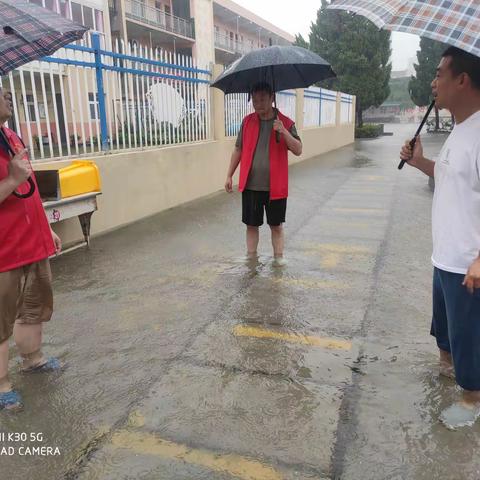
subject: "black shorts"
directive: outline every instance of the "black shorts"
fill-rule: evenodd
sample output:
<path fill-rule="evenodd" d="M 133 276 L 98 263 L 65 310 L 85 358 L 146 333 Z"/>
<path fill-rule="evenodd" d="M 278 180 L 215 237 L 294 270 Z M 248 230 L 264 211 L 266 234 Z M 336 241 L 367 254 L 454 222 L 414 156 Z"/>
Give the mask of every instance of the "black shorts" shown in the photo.
<path fill-rule="evenodd" d="M 242 194 L 242 222 L 249 226 L 259 226 L 263 225 L 264 213 L 264 209 L 266 212 L 268 226 L 278 226 L 285 222 L 287 202 L 287 198 L 276 200 L 270 200 L 270 192 L 261 191 L 245 190 Z"/>

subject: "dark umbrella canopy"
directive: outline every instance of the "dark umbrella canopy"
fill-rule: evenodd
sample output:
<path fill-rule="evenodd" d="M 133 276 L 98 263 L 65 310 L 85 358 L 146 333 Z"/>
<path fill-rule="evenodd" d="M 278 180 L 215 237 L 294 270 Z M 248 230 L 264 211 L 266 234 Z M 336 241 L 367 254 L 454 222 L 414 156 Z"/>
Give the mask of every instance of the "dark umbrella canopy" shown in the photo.
<path fill-rule="evenodd" d="M 306 88 L 319 81 L 336 76 L 329 63 L 315 53 L 300 47 L 290 46 L 272 46 L 247 53 L 229 66 L 215 81 L 211 86 L 218 88 L 226 93 L 249 93 L 254 84 L 267 82 L 276 91 L 298 88 Z"/>
<path fill-rule="evenodd" d="M 4 75 L 16 68 L 29 62 L 51 54 L 60 48 L 76 40 L 81 39 L 88 28 L 75 24 L 55 13 L 34 4 L 21 0 L 0 0 L 0 75 Z"/>

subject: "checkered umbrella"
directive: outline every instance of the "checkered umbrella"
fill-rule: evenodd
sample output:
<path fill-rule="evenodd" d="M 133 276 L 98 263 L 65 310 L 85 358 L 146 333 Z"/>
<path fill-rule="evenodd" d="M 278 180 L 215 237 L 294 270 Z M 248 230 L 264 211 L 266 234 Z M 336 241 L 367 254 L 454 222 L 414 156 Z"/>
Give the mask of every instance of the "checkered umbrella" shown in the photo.
<path fill-rule="evenodd" d="M 23 0 L 0 0 L 0 75 L 5 75 L 10 71 L 22 65 L 49 55 L 69 43 L 82 38 L 87 28 L 74 23 L 49 10 Z"/>
<path fill-rule="evenodd" d="M 336 0 L 327 8 L 345 10 L 364 16 L 381 28 L 414 34 L 452 45 L 480 57 L 480 0 Z"/>

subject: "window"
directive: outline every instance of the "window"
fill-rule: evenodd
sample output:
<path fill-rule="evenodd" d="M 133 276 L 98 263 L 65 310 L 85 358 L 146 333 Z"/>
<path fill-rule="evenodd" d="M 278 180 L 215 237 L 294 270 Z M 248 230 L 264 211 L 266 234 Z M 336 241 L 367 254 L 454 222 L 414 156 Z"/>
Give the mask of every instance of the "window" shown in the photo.
<path fill-rule="evenodd" d="M 94 30 L 95 28 L 94 18 L 93 9 L 89 7 L 83 6 L 83 8 L 84 26 L 89 27 L 89 28 Z"/>
<path fill-rule="evenodd" d="M 62 17 L 69 18 L 71 19 L 72 17 L 70 14 L 70 0 L 59 0 L 58 3 L 60 6 L 60 15 L 62 15 Z"/>
<path fill-rule="evenodd" d="M 60 14 L 65 17 L 68 18 L 70 18 L 70 9 L 68 0 L 61 0 L 59 1 L 60 7 Z"/>
<path fill-rule="evenodd" d="M 63 7 L 63 3 L 64 4 L 68 2 L 68 0 L 28 0 L 29 2 L 37 5 L 57 13 L 61 13 L 62 12 L 61 8 L 59 11 L 59 6 Z"/>
<path fill-rule="evenodd" d="M 45 8 L 46 8 L 57 13 L 58 13 L 57 8 L 57 4 L 56 0 L 45 0 Z"/>
<path fill-rule="evenodd" d="M 88 94 L 89 106 L 90 118 L 91 120 L 95 120 L 99 119 L 98 100 L 98 94 L 96 93 L 90 93 Z"/>
<path fill-rule="evenodd" d="M 71 2 L 72 16 L 73 23 L 74 22 L 78 24 L 83 25 L 83 22 L 82 7 L 79 3 Z"/>
<path fill-rule="evenodd" d="M 26 119 L 32 122 L 36 121 L 37 120 L 35 112 L 35 106 L 33 94 L 27 94 L 26 97 L 25 111 L 25 115 Z M 27 114 L 27 110 L 28 112 L 28 117 Z"/>
<path fill-rule="evenodd" d="M 131 3 L 132 13 L 134 16 L 145 18 L 146 12 L 145 0 L 138 0 L 136 1 Z"/>

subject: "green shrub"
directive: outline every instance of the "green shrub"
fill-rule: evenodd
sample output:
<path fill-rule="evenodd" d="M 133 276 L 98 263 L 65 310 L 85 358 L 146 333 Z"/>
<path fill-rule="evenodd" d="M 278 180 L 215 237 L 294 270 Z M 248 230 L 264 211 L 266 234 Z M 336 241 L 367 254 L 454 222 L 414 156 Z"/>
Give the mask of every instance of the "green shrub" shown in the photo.
<path fill-rule="evenodd" d="M 375 124 L 365 124 L 361 127 L 356 127 L 355 132 L 355 138 L 377 138 L 383 134 L 383 125 Z"/>

